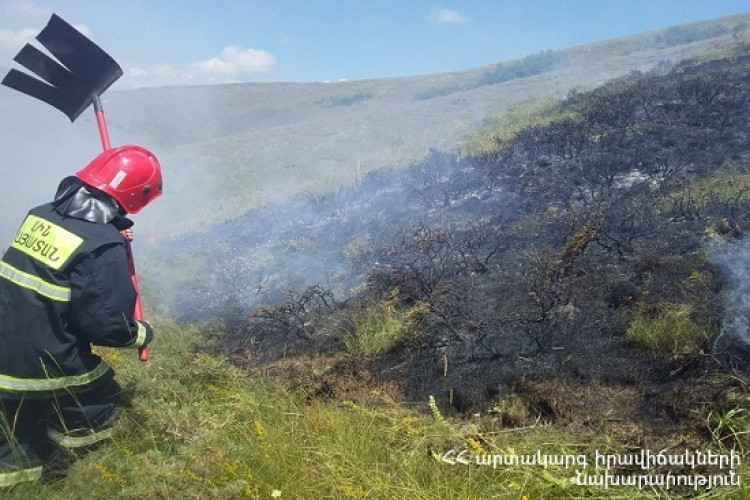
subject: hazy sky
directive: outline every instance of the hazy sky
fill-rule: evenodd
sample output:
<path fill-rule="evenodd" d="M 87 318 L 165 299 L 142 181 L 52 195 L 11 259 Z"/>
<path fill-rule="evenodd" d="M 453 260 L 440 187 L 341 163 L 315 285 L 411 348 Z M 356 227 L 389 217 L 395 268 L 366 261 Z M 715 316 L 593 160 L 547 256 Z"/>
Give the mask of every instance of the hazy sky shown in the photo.
<path fill-rule="evenodd" d="M 149 0 L 0 0 L 0 67 L 16 67 L 11 57 L 43 28 L 53 11 L 82 30 L 118 61 L 127 73 L 112 88 L 239 81 L 323 81 L 393 77 L 447 72 L 481 66 L 550 49 L 574 46 L 700 20 L 750 11 L 750 0 L 457 0 L 450 1 L 398 0 Z"/>

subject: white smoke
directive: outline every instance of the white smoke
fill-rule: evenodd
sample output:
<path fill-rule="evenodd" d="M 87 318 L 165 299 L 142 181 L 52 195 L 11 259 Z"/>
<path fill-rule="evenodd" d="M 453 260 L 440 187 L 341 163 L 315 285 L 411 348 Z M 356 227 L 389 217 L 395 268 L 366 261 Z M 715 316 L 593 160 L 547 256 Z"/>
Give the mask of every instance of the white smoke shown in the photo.
<path fill-rule="evenodd" d="M 714 351 L 721 354 L 728 354 L 733 357 L 743 357 L 750 354 L 750 241 L 744 240 L 734 243 L 713 244 L 708 247 L 710 260 L 724 269 L 728 276 L 728 286 L 726 290 L 724 317 L 721 330 L 714 344 Z"/>
<path fill-rule="evenodd" d="M 52 200 L 60 180 L 76 172 L 101 151 L 101 145 L 93 116 L 82 116 L 74 125 L 61 113 L 44 103 L 0 85 L 0 150 L 2 154 L 0 165 L 0 209 L 2 213 L 0 220 L 0 250 L 8 246 L 26 212 L 33 207 Z"/>

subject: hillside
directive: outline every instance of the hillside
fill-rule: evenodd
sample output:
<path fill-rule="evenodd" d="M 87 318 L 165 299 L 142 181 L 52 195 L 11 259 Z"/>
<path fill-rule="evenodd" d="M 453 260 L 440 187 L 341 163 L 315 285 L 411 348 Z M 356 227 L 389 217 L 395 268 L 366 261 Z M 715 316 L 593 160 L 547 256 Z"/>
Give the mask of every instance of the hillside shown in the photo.
<path fill-rule="evenodd" d="M 424 157 L 430 148 L 453 150 L 490 118 L 515 106 L 545 97 L 562 98 L 572 89 L 586 89 L 635 70 L 648 70 L 657 66 L 666 68 L 685 58 L 720 54 L 748 24 L 750 14 L 728 17 L 554 52 L 550 51 L 492 65 L 436 75 L 420 75 L 401 78 L 325 83 L 256 83 L 117 91 L 117 84 L 103 96 L 113 144 L 140 143 L 156 151 L 164 164 L 167 190 L 160 204 L 151 210 L 152 216 L 139 218 L 140 231 L 153 237 L 177 234 L 235 217 L 254 207 L 304 193 L 320 193 L 361 178 L 366 172 L 380 167 L 405 166 Z M 0 234 L 10 238 L 26 204 L 46 202 L 58 179 L 81 166 L 99 146 L 93 114 L 86 113 L 72 126 L 54 110 L 8 90 L 0 101 L 0 136 L 9 138 L 3 146 L 7 165 L 23 167 L 14 171 L 15 183 L 0 189 L 0 201 L 9 221 L 0 221 Z M 23 203 L 15 202 L 24 192 Z"/>
<path fill-rule="evenodd" d="M 505 500 L 532 499 L 608 498 L 633 500 L 689 498 L 697 493 L 714 500 L 734 500 L 748 496 L 745 480 L 749 469 L 746 460 L 722 470 L 703 466 L 681 469 L 687 478 L 707 478 L 702 474 L 732 473 L 743 478 L 739 486 L 718 484 L 705 495 L 705 483 L 699 487 L 621 486 L 586 485 L 585 480 L 601 480 L 606 469 L 625 478 L 645 476 L 643 470 L 615 466 L 607 468 L 596 462 L 597 452 L 615 458 L 633 456 L 634 448 L 622 442 L 622 433 L 612 431 L 617 421 L 605 418 L 597 435 L 581 435 L 541 421 L 525 427 L 513 427 L 507 419 L 514 407 L 502 402 L 481 417 L 459 420 L 450 418 L 429 401 L 405 407 L 390 401 L 387 392 L 371 393 L 376 405 L 347 400 L 335 403 L 279 389 L 277 382 L 264 377 L 249 377 L 222 360 L 205 354 L 207 338 L 194 328 L 159 319 L 159 350 L 147 364 L 137 362 L 133 353 L 105 349 L 103 353 L 116 370 L 129 400 L 111 445 L 96 450 L 77 461 L 65 479 L 2 491 L 7 500 L 170 499 L 212 500 L 309 499 L 473 499 L 496 498 Z M 714 451 L 730 457 L 733 434 L 744 417 L 724 414 L 722 423 L 710 426 L 717 436 Z M 648 468 L 652 483 L 664 481 L 665 467 Z"/>
<path fill-rule="evenodd" d="M 139 242 L 139 262 L 149 314 L 160 332 L 150 363 L 139 365 L 120 351 L 103 350 L 118 371 L 130 400 L 113 445 L 85 457 L 62 482 L 14 490 L 12 498 L 74 499 L 86 489 L 92 498 L 677 498 L 746 499 L 750 426 L 750 354 L 748 289 L 750 208 L 750 43 L 737 33 L 679 46 L 702 57 L 666 63 L 656 45 L 670 41 L 665 33 L 637 38 L 639 50 L 655 57 L 639 71 L 621 70 L 601 85 L 567 87 L 526 98 L 470 136 L 436 116 L 429 129 L 454 130 L 456 143 L 431 144 L 410 160 L 380 168 L 355 165 L 349 182 L 341 175 L 319 185 L 298 184 L 285 191 L 279 179 L 231 168 L 223 154 L 233 152 L 239 169 L 250 147 L 249 116 L 240 111 L 226 122 L 180 120 L 191 140 L 171 143 L 166 150 L 181 155 L 200 145 L 234 189 L 242 193 L 244 213 L 195 231 Z M 267 108 L 266 139 L 313 124 L 313 114 L 338 127 L 336 108 L 364 108 L 380 94 L 357 81 L 343 94 L 306 95 L 297 84 L 278 85 L 278 92 L 317 102 L 317 113 L 300 105 L 294 115 Z M 494 68 L 440 87 L 420 77 L 420 91 L 410 86 L 408 114 L 419 114 L 423 100 L 437 108 L 468 93 L 527 88 L 547 78 L 556 82 L 567 68 L 478 87 L 504 73 Z M 245 191 L 246 173 L 267 187 L 279 182 L 279 200 L 254 198 Z M 683 459 L 709 452 L 738 459 L 729 466 L 703 462 L 694 468 Z M 581 483 L 583 476 L 601 480 L 604 472 L 645 482 L 610 486 Z M 236 201 L 224 185 L 223 205 L 197 208 L 215 221 Z M 632 60 L 631 50 L 604 43 L 610 58 Z M 547 59 L 559 65 L 559 54 L 542 54 L 513 69 L 517 72 Z M 209 88 L 180 89 L 195 102 L 208 100 Z M 669 458 L 641 466 L 631 460 L 642 452 Z M 387 127 L 372 108 L 359 118 Z M 260 86 L 226 86 L 227 95 Z M 597 462 L 603 455 L 619 460 L 606 468 Z M 305 140 L 312 159 L 326 156 Z M 162 129 L 164 145 L 174 135 Z M 555 463 L 528 462 L 545 456 Z"/>
<path fill-rule="evenodd" d="M 166 274 L 156 282 L 174 282 L 176 290 L 159 287 L 160 306 L 191 321 L 220 320 L 232 325 L 243 322 L 252 311 L 282 329 L 267 337 L 291 350 L 296 332 L 302 340 L 331 319 L 309 319 L 306 313 L 332 312 L 364 293 L 378 301 L 393 299 L 406 306 L 425 305 L 448 343 L 468 344 L 466 328 L 482 340 L 462 356 L 495 359 L 509 355 L 508 344 L 520 355 L 538 354 L 554 346 L 563 351 L 572 331 L 623 328 L 621 306 L 633 306 L 647 289 L 650 302 L 682 302 L 688 293 L 672 282 L 686 255 L 695 260 L 691 273 L 709 272 L 709 262 L 699 238 L 705 230 L 740 231 L 744 191 L 739 190 L 734 205 L 715 208 L 716 199 L 692 200 L 702 182 L 744 182 L 746 83 L 742 80 L 741 55 L 709 63 L 680 65 L 669 73 L 635 74 L 590 92 L 573 93 L 561 103 L 539 108 L 511 139 L 495 138 L 494 148 L 469 156 L 435 150 L 408 168 L 373 171 L 355 185 L 261 208 L 204 232 L 155 245 L 150 275 Z M 566 327 L 543 324 L 554 314 L 576 316 Z M 525 334 L 500 339 L 510 323 Z M 653 286 L 675 287 L 660 297 Z M 467 289 L 483 291 L 472 297 L 460 292 Z M 712 218 L 706 215 L 707 206 L 720 211 Z M 709 281 L 701 285 L 713 291 L 718 285 Z M 578 288 L 590 290 L 597 298 L 582 294 Z M 689 221 L 701 226 L 691 232 Z M 586 324 L 594 316 L 601 324 Z M 593 369 L 585 355 L 580 361 Z M 486 305 L 484 295 L 496 297 Z M 706 317 L 711 325 L 720 318 Z M 595 346 L 587 341 L 577 348 Z M 527 302 L 534 295 L 540 303 Z"/>
<path fill-rule="evenodd" d="M 319 398 L 368 400 L 367 391 L 387 391 L 396 401 L 415 402 L 435 396 L 440 404 L 461 414 L 480 411 L 498 400 L 515 407 L 507 423 L 524 426 L 540 418 L 567 428 L 591 425 L 606 415 L 624 424 L 611 427 L 632 445 L 674 446 L 678 436 L 694 448 L 703 444 L 706 416 L 739 403 L 750 353 L 744 298 L 750 174 L 747 107 L 750 88 L 744 75 L 750 68 L 750 47 L 738 44 L 736 53 L 726 59 L 679 64 L 668 73 L 633 74 L 529 113 L 509 139 L 496 130 L 477 142 L 495 145 L 467 156 L 435 150 L 409 168 L 373 171 L 354 186 L 333 193 L 265 207 L 190 238 L 163 244 L 161 253 L 150 256 L 163 270 L 177 264 L 182 272 L 193 271 L 186 282 L 176 281 L 182 293 L 156 288 L 163 305 L 173 295 L 173 311 L 192 321 L 221 321 L 228 330 L 221 339 L 224 354 L 253 372 L 271 373 Z M 184 254 L 175 263 L 176 247 Z"/>
<path fill-rule="evenodd" d="M 173 239 L 151 249 L 147 261 L 185 274 L 170 305 L 168 289 L 152 288 L 149 303 L 194 319 L 208 318 L 204 332 L 151 315 L 162 332 L 152 361 L 144 366 L 119 351 L 103 351 L 119 372 L 130 400 L 113 445 L 80 460 L 63 482 L 14 489 L 10 498 L 74 499 L 86 488 L 92 498 L 548 498 L 747 498 L 747 451 L 750 422 L 746 296 L 748 260 L 746 236 L 750 223 L 749 46 L 741 45 L 725 60 L 682 62 L 670 72 L 636 74 L 515 115 L 477 139 L 477 153 L 463 156 L 436 150 L 409 168 L 371 172 L 355 186 L 322 196 L 266 207 L 187 239 Z M 304 288 L 304 280 L 321 259 L 329 280 Z"/>
<path fill-rule="evenodd" d="M 380 167 L 405 166 L 424 157 L 430 148 L 453 151 L 488 119 L 510 108 L 545 97 L 562 98 L 572 89 L 586 89 L 636 70 L 646 71 L 658 66 L 667 67 L 686 58 L 715 53 L 732 44 L 734 34 L 743 30 L 750 18 L 748 14 L 557 51 L 530 55 L 526 58 L 446 74 L 332 83 L 264 83 L 110 91 L 104 97 L 113 143 L 128 142 L 142 143 L 157 151 L 164 164 L 168 189 L 156 216 L 142 218 L 141 227 L 160 235 L 182 232 L 236 216 L 265 202 L 277 202 L 299 193 L 322 192 L 362 177 L 366 172 Z M 88 132 L 89 148 L 97 148 L 93 116 L 85 115 L 75 127 L 80 135 Z M 32 103 L 21 99 L 9 110 L 0 102 L 0 116 L 25 117 Z M 66 152 L 78 141 L 66 136 Z M 50 116 L 34 121 L 47 122 Z"/>

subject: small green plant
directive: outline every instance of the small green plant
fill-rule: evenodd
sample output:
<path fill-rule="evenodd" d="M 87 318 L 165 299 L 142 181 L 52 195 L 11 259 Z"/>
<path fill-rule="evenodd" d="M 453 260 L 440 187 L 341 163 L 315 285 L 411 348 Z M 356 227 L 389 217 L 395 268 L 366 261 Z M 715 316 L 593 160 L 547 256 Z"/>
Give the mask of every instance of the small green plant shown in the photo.
<path fill-rule="evenodd" d="M 699 324 L 692 317 L 693 309 L 690 304 L 665 302 L 652 307 L 643 306 L 636 309 L 634 316 L 626 332 L 626 338 L 642 347 L 665 355 L 674 356 L 689 354 L 699 351 L 710 337 L 710 329 Z"/>
<path fill-rule="evenodd" d="M 506 428 L 521 427 L 526 422 L 529 412 L 528 406 L 520 396 L 512 394 L 506 398 L 498 401 L 488 412 L 499 417 L 501 425 Z"/>
<path fill-rule="evenodd" d="M 734 450 L 744 455 L 750 443 L 750 396 L 748 392 L 750 385 L 746 379 L 735 375 L 730 375 L 724 381 L 723 401 L 708 413 L 705 426 L 709 429 L 713 440 L 718 448 L 725 451 Z"/>
<path fill-rule="evenodd" d="M 729 449 L 738 446 L 740 452 L 745 453 L 742 448 L 743 436 L 750 434 L 750 413 L 747 408 L 736 407 L 724 412 L 711 412 L 708 417 L 708 427 L 714 440 L 721 449 Z"/>
<path fill-rule="evenodd" d="M 372 301 L 367 301 L 356 308 L 352 318 L 352 328 L 344 332 L 341 336 L 348 352 L 354 355 L 366 357 L 373 357 L 387 352 L 399 345 L 419 337 L 420 333 L 419 322 L 425 311 L 425 306 L 421 305 L 406 309 L 401 308 L 398 298 L 393 293 L 390 299 L 378 302 Z"/>
<path fill-rule="evenodd" d="M 436 400 L 434 396 L 430 395 L 428 399 L 428 403 L 433 417 L 438 424 L 442 427 L 449 429 L 451 428 L 450 423 L 445 419 L 440 410 L 437 404 Z"/>
<path fill-rule="evenodd" d="M 0 438 L 0 442 L 7 441 L 10 446 L 10 450 L 11 454 L 14 458 L 14 460 L 20 463 L 23 458 L 23 452 L 18 445 L 17 441 L 13 438 L 14 432 L 14 428 L 16 424 L 13 415 L 6 415 L 5 411 L 0 411 Z M 14 471 L 5 470 L 0 466 L 0 484 L 2 484 L 2 473 L 7 472 L 12 472 Z M 0 407 L 0 410 L 4 409 Z"/>

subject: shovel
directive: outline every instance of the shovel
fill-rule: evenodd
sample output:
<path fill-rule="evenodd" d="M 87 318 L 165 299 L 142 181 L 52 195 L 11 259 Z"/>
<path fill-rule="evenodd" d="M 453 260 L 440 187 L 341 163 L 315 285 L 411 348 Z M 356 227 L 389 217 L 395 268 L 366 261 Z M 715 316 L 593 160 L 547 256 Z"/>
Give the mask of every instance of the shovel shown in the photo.
<path fill-rule="evenodd" d="M 41 80 L 12 68 L 0 83 L 6 86 L 40 100 L 61 111 L 73 122 L 93 103 L 102 146 L 105 151 L 111 148 L 100 97 L 123 73 L 118 63 L 99 47 L 56 14 L 52 15 L 47 25 L 35 38 L 58 60 L 55 60 L 30 44 L 26 44 L 14 58 L 16 62 L 38 76 Z M 137 320 L 143 320 L 140 292 L 129 240 L 127 240 L 129 265 L 133 284 L 138 294 L 133 317 Z M 139 349 L 139 360 L 146 361 L 150 358 L 147 346 Z"/>

